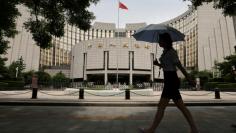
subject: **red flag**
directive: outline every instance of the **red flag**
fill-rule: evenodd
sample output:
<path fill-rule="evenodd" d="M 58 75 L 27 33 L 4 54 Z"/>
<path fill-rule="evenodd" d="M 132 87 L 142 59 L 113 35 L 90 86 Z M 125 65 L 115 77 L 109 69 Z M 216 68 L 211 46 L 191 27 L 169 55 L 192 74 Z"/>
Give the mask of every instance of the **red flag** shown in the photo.
<path fill-rule="evenodd" d="M 119 3 L 119 8 L 128 10 L 127 6 L 120 2 Z"/>

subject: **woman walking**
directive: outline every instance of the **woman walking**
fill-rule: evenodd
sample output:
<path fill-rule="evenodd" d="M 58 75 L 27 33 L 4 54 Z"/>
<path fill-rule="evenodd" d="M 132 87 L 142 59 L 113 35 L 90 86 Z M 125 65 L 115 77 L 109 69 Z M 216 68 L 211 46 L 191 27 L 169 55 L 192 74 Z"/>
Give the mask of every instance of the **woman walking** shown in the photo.
<path fill-rule="evenodd" d="M 142 128 L 139 130 L 143 133 L 154 133 L 155 131 L 162 119 L 166 108 L 171 98 L 175 104 L 178 108 L 183 114 L 187 120 L 189 124 L 191 129 L 191 133 L 199 133 L 192 116 L 190 112 L 186 107 L 183 102 L 182 98 L 179 91 L 180 83 L 180 81 L 177 75 L 177 67 L 179 68 L 186 78 L 191 84 L 195 85 L 195 82 L 191 79 L 186 71 L 183 67 L 179 60 L 177 53 L 173 48 L 172 45 L 172 40 L 169 34 L 168 33 L 164 33 L 159 35 L 159 46 L 163 48 L 164 50 L 160 58 L 160 63 L 156 60 L 154 61 L 154 65 L 156 65 L 162 68 L 164 72 L 164 86 L 162 94 L 158 105 L 158 109 L 154 118 L 154 120 L 150 127 L 146 129 Z"/>

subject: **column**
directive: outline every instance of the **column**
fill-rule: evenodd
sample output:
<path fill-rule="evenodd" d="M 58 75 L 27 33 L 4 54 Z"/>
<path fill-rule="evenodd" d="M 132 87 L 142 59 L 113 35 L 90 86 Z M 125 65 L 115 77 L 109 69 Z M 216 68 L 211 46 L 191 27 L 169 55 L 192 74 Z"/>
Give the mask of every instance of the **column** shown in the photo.
<path fill-rule="evenodd" d="M 133 51 L 129 51 L 129 64 L 130 70 L 129 74 L 130 72 L 129 77 L 129 84 L 132 85 L 133 85 L 133 66 L 132 68 L 133 64 Z"/>
<path fill-rule="evenodd" d="M 108 76 L 107 71 L 108 61 L 107 63 L 108 57 L 108 51 L 104 51 L 104 68 L 105 66 L 104 71 L 104 85 L 107 85 L 108 81 Z"/>
<path fill-rule="evenodd" d="M 152 53 L 150 54 L 151 62 L 151 73 L 150 80 L 153 81 L 154 81 L 154 68 L 153 64 L 154 58 L 154 53 Z"/>
<path fill-rule="evenodd" d="M 87 70 L 86 72 L 87 64 L 87 53 L 84 53 L 84 62 L 82 63 L 84 63 L 83 67 L 84 65 L 83 73 L 83 77 L 84 79 L 83 80 L 87 81 Z"/>

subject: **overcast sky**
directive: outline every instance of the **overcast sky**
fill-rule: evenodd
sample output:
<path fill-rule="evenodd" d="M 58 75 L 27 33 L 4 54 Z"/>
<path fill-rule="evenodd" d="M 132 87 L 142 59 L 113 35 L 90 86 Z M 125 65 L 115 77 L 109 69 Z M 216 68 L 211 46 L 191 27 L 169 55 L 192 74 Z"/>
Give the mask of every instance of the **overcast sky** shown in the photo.
<path fill-rule="evenodd" d="M 183 2 L 183 0 L 119 0 L 128 7 L 128 10 L 126 10 L 120 9 L 119 18 L 120 18 L 119 25 L 120 28 L 124 28 L 125 24 L 128 23 L 133 23 L 146 22 L 147 24 L 154 23 L 160 23 L 171 19 L 183 13 L 188 10 L 188 5 L 190 5 L 190 2 Z M 118 24 L 118 0 L 100 0 L 100 1 L 97 5 L 93 5 L 88 9 L 91 11 L 95 14 L 96 18 L 94 21 L 103 22 L 114 23 Z"/>

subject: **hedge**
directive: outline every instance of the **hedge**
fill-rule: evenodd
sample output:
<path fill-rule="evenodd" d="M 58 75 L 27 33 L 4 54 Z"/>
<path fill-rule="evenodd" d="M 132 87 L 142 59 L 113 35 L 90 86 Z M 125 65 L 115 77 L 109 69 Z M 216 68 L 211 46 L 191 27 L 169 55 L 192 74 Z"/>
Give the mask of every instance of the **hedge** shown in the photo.
<path fill-rule="evenodd" d="M 22 81 L 0 81 L 0 89 L 8 89 L 13 90 L 11 89 L 17 90 L 15 89 L 19 90 L 17 89 L 23 89 L 24 87 L 24 82 Z"/>
<path fill-rule="evenodd" d="M 217 88 L 220 88 L 221 91 L 236 91 L 236 83 L 230 83 L 226 84 L 219 84 L 218 83 Z"/>
<path fill-rule="evenodd" d="M 205 86 L 203 88 L 206 90 L 215 90 L 213 89 L 218 88 L 222 90 L 235 90 L 236 92 L 236 83 L 232 83 L 222 82 L 209 82 L 203 85 Z"/>
<path fill-rule="evenodd" d="M 7 88 L 8 84 L 9 83 L 1 82 L 0 83 L 0 89 L 2 89 Z"/>

